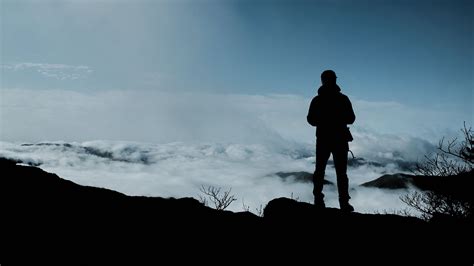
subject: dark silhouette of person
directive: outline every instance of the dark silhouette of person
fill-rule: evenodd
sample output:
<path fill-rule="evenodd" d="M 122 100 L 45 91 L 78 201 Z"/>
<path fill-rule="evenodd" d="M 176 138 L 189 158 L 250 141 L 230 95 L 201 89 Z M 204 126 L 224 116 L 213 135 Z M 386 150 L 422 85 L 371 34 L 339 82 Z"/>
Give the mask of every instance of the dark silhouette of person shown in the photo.
<path fill-rule="evenodd" d="M 311 102 L 307 117 L 308 123 L 316 127 L 316 165 L 313 180 L 314 187 L 313 191 L 314 197 L 314 203 L 317 208 L 325 208 L 324 197 L 322 191 L 326 166 L 331 153 L 332 153 L 337 177 L 337 183 L 339 198 L 340 209 L 344 211 L 351 212 L 355 209 L 349 203 L 347 168 L 349 146 L 348 142 L 353 140 L 347 125 L 355 122 L 355 116 L 351 102 L 347 96 L 341 93 L 341 89 L 336 83 L 337 78 L 335 72 L 331 70 L 324 70 L 321 75 L 322 86 L 318 90 L 318 95 L 313 98 Z"/>

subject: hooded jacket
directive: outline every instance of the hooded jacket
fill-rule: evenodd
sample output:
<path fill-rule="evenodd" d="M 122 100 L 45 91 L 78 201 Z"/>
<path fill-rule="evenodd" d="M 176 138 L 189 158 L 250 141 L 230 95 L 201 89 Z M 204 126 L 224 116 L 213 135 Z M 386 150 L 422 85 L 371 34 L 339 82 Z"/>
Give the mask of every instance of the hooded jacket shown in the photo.
<path fill-rule="evenodd" d="M 339 86 L 335 84 L 331 85 L 323 85 L 318 90 L 318 95 L 313 98 L 311 102 L 307 117 L 308 124 L 317 127 L 316 134 L 318 139 L 341 141 L 347 141 L 347 125 L 355 122 L 355 115 L 350 100 L 346 95 L 342 94 Z"/>

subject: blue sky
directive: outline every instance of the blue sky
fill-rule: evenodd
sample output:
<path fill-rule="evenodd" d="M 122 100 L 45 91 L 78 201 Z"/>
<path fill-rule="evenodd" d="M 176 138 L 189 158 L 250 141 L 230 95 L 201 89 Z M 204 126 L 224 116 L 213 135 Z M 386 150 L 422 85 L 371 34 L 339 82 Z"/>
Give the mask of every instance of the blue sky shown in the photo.
<path fill-rule="evenodd" d="M 119 1 L 96 0 L 44 1 L 1 0 L 1 89 L 55 89 L 88 92 L 111 90 L 153 90 L 176 92 L 267 95 L 272 94 L 288 94 L 311 98 L 319 84 L 319 74 L 326 69 L 334 69 L 339 77 L 338 81 L 345 93 L 355 99 L 377 102 L 394 102 L 413 107 L 451 111 L 464 114 L 472 123 L 474 76 L 474 2 L 455 0 L 433 1 L 361 1 L 339 0 L 307 1 Z"/>

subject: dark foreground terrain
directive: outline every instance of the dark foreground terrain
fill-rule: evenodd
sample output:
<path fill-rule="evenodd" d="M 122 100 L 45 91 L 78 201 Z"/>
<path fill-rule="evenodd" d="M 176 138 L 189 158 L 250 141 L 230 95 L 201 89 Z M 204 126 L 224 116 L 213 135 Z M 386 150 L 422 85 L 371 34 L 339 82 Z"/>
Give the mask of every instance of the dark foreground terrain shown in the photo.
<path fill-rule="evenodd" d="M 390 260 L 404 261 L 413 258 L 429 261 L 437 260 L 451 262 L 472 262 L 472 226 L 469 221 L 445 220 L 426 222 L 419 219 L 392 215 L 344 213 L 332 208 L 317 211 L 312 205 L 285 198 L 274 199 L 268 203 L 264 210 L 264 218 L 247 212 L 218 211 L 204 206 L 193 198 L 132 197 L 107 189 L 78 185 L 35 167 L 17 165 L 14 161 L 0 158 L 1 179 L 1 234 L 2 250 L 0 263 L 11 262 L 18 264 L 23 261 L 41 262 L 48 261 L 61 262 L 65 265 L 78 263 L 91 264 L 95 262 L 128 261 L 142 261 L 163 262 L 171 259 L 173 264 L 186 261 L 192 261 L 199 264 L 233 264 L 236 259 L 253 265 L 256 261 L 278 263 L 280 259 L 315 262 L 323 259 L 333 261 L 359 260 L 370 261 L 383 257 L 386 264 Z"/>

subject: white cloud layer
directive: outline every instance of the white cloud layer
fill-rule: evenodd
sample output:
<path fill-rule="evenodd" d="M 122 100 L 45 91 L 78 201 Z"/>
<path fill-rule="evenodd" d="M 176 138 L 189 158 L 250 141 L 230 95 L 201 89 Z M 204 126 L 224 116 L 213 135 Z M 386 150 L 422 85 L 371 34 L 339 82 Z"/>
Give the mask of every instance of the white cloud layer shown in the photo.
<path fill-rule="evenodd" d="M 11 64 L 2 64 L 1 68 L 8 70 L 16 71 L 31 70 L 35 71 L 45 77 L 60 80 L 74 80 L 82 78 L 92 73 L 94 71 L 88 66 L 80 65 L 78 66 L 62 64 L 36 63 L 26 62 L 21 63 Z"/>
<path fill-rule="evenodd" d="M 273 198 L 282 197 L 293 197 L 306 202 L 312 202 L 312 184 L 307 182 L 295 182 L 293 178 L 283 179 L 274 174 L 278 172 L 294 172 L 301 171 L 312 172 L 314 168 L 314 157 L 296 149 L 291 152 L 277 151 L 268 148 L 263 145 L 221 144 L 192 144 L 178 143 L 158 144 L 130 142 L 92 141 L 91 142 L 73 143 L 56 142 L 45 145 L 21 145 L 17 143 L 0 142 L 0 156 L 21 160 L 26 163 L 39 164 L 42 169 L 55 173 L 62 177 L 84 185 L 110 188 L 131 195 L 140 195 L 170 197 L 182 197 L 186 196 L 198 198 L 200 194 L 199 189 L 202 186 L 222 187 L 223 191 L 232 188 L 232 193 L 239 199 L 228 208 L 235 211 L 243 211 L 243 203 L 254 212 Z M 406 190 L 392 191 L 358 187 L 359 184 L 378 177 L 387 171 L 398 171 L 393 166 L 379 167 L 365 165 L 349 169 L 352 201 L 359 212 L 371 212 L 387 210 L 399 210 L 405 207 L 398 197 Z M 329 185 L 324 188 L 327 206 L 338 207 L 336 186 Z M 333 166 L 328 166 L 327 179 L 336 182 Z"/>

